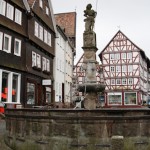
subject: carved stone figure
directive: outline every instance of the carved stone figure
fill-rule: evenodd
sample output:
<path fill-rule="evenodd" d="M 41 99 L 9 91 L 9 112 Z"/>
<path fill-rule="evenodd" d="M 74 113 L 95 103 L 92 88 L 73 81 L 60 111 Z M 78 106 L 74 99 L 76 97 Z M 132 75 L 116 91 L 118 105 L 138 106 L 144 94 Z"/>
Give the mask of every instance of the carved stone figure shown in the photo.
<path fill-rule="evenodd" d="M 95 20 L 96 14 L 97 14 L 94 10 L 90 9 L 93 7 L 91 6 L 93 5 L 89 4 L 86 6 L 86 10 L 84 10 L 84 15 L 86 18 L 85 20 L 84 18 L 85 24 L 85 31 L 89 31 L 87 32 L 93 31 Z"/>

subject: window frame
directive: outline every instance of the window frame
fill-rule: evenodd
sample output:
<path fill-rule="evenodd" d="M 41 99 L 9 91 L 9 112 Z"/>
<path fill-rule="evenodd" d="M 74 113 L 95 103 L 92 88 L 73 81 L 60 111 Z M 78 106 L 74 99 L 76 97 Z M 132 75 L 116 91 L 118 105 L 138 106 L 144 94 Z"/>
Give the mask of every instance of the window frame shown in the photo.
<path fill-rule="evenodd" d="M 14 43 L 14 55 L 19 56 L 21 56 L 21 43 L 22 43 L 20 39 L 16 38 L 15 37 Z M 15 46 L 16 44 L 15 43 L 18 42 L 19 44 L 19 46 L 18 53 L 15 52 L 16 48 L 15 50 Z"/>
<path fill-rule="evenodd" d="M 36 62 L 37 57 L 36 59 L 36 54 L 33 50 L 32 53 L 32 67 L 36 67 L 37 63 Z M 33 60 L 34 60 L 34 61 L 33 62 Z"/>
<path fill-rule="evenodd" d="M 3 41 L 4 39 L 3 45 L 4 43 L 3 47 L 3 51 L 8 52 L 6 53 L 11 53 L 11 41 L 12 37 L 9 35 L 4 33 L 4 37 Z M 5 49 L 5 37 L 7 37 L 9 39 L 8 44 L 8 49 L 9 50 Z"/>
<path fill-rule="evenodd" d="M 22 13 L 19 9 L 15 8 L 15 22 L 20 25 L 22 25 Z"/>
<path fill-rule="evenodd" d="M 137 92 L 124 92 L 124 103 L 126 105 L 137 105 Z M 135 93 L 136 95 L 135 99 L 136 97 L 135 103 L 131 103 L 127 104 L 125 101 L 126 101 L 126 94 L 132 94 L 130 93 Z"/>
<path fill-rule="evenodd" d="M 41 0 L 39 0 L 39 5 L 42 9 L 43 7 L 43 1 Z"/>
<path fill-rule="evenodd" d="M 128 52 L 127 55 L 127 59 L 132 59 L 132 52 Z"/>
<path fill-rule="evenodd" d="M 115 54 L 113 53 L 114 54 L 110 54 L 110 60 L 114 60 L 115 58 Z"/>
<path fill-rule="evenodd" d="M 124 78 L 122 80 L 122 85 L 127 85 L 127 80 L 128 79 Z"/>
<path fill-rule="evenodd" d="M 41 68 L 41 55 L 37 54 L 36 55 L 36 64 L 37 68 Z"/>
<path fill-rule="evenodd" d="M 120 53 L 116 53 L 115 55 L 115 59 L 120 60 Z"/>
<path fill-rule="evenodd" d="M 3 50 L 3 32 L 0 32 L 0 50 Z"/>
<path fill-rule="evenodd" d="M 110 72 L 115 72 L 115 66 L 110 66 Z M 113 69 L 112 70 L 112 68 L 113 68 Z"/>
<path fill-rule="evenodd" d="M 122 65 L 122 72 L 127 72 L 127 66 L 126 65 Z"/>
<path fill-rule="evenodd" d="M 4 16 L 6 15 L 6 2 L 3 0 L 1 0 L 0 3 L 0 14 Z"/>
<path fill-rule="evenodd" d="M 8 3 L 7 2 L 7 6 L 6 9 L 7 7 L 6 13 L 6 17 L 10 19 L 10 20 L 14 20 L 14 6 Z"/>
<path fill-rule="evenodd" d="M 52 46 L 51 39 L 51 34 L 52 33 L 48 32 L 47 37 L 47 44 L 50 46 Z"/>
<path fill-rule="evenodd" d="M 111 85 L 115 85 L 115 79 L 111 79 Z"/>
<path fill-rule="evenodd" d="M 7 103 L 5 104 L 9 103 L 16 104 L 20 104 L 20 98 L 21 84 L 21 74 L 15 72 L 11 72 L 6 70 L 1 70 L 0 68 L 0 80 L 2 84 L 2 74 L 4 72 L 8 74 L 8 85 L 7 89 L 8 87 L 7 101 L 3 103 Z M 17 75 L 18 76 L 17 83 L 17 98 L 16 102 L 12 102 L 12 94 L 13 88 L 12 90 L 13 86 L 13 75 Z M 1 97 L 2 89 L 2 85 L 1 83 L 0 86 L 0 103 L 2 101 Z"/>
<path fill-rule="evenodd" d="M 128 78 L 128 85 L 133 85 L 133 78 Z M 131 81 L 132 81 L 132 82 L 131 83 Z"/>
<path fill-rule="evenodd" d="M 49 8 L 47 6 L 45 7 L 46 15 L 50 16 L 49 15 Z"/>
<path fill-rule="evenodd" d="M 48 59 L 46 59 L 46 69 L 49 73 L 50 71 L 50 60 Z"/>
<path fill-rule="evenodd" d="M 108 99 L 107 102 L 108 100 L 108 105 L 122 105 L 122 94 L 121 92 L 117 92 L 115 93 L 108 93 Z M 119 104 L 117 103 L 110 103 L 110 102 L 109 96 L 116 96 L 116 95 L 121 97 L 120 99 L 120 103 Z"/>
<path fill-rule="evenodd" d="M 47 65 L 46 58 L 44 57 L 42 57 L 42 71 L 47 71 Z"/>
<path fill-rule="evenodd" d="M 126 53 L 121 53 L 121 59 L 126 59 L 127 58 Z"/>
<path fill-rule="evenodd" d="M 37 37 L 39 37 L 39 25 L 37 21 L 35 21 L 34 26 L 34 35 Z"/>

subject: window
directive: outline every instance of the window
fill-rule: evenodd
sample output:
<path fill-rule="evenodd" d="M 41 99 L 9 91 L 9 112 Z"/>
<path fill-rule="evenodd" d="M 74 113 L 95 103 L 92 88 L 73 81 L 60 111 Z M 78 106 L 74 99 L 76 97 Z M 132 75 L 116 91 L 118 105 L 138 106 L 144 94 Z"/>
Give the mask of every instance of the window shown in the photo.
<path fill-rule="evenodd" d="M 116 79 L 116 83 L 117 85 L 121 85 L 121 79 Z"/>
<path fill-rule="evenodd" d="M 9 73 L 7 72 L 2 72 L 2 86 L 1 99 L 2 102 L 7 102 L 8 100 L 8 88 L 9 78 L 8 80 Z"/>
<path fill-rule="evenodd" d="M 122 84 L 125 85 L 127 84 L 127 79 L 122 79 Z"/>
<path fill-rule="evenodd" d="M 122 103 L 122 94 L 120 93 L 108 93 L 108 103 L 111 105 L 121 105 Z"/>
<path fill-rule="evenodd" d="M 114 85 L 115 83 L 115 79 L 111 79 L 111 85 Z"/>
<path fill-rule="evenodd" d="M 15 39 L 14 46 L 14 53 L 16 56 L 20 56 L 21 54 L 21 40 L 17 39 Z"/>
<path fill-rule="evenodd" d="M 122 72 L 127 72 L 127 67 L 128 66 L 124 65 L 122 67 Z"/>
<path fill-rule="evenodd" d="M 125 104 L 129 105 L 133 105 L 137 103 L 137 99 L 136 92 L 134 93 L 135 92 L 131 93 L 133 92 L 129 93 L 131 92 L 126 92 L 125 95 Z"/>
<path fill-rule="evenodd" d="M 120 53 L 116 53 L 115 55 L 115 59 L 118 59 L 116 60 L 120 59 Z"/>
<path fill-rule="evenodd" d="M 128 72 L 133 72 L 133 66 L 132 65 L 128 65 Z"/>
<path fill-rule="evenodd" d="M 47 61 L 46 63 L 46 58 L 44 57 L 42 57 L 42 70 L 45 71 L 46 71 L 47 63 L 46 65 Z"/>
<path fill-rule="evenodd" d="M 32 67 L 35 67 L 36 65 L 36 53 L 34 52 L 32 52 Z"/>
<path fill-rule="evenodd" d="M 111 60 L 115 59 L 115 55 L 114 54 L 110 54 L 110 60 Z"/>
<path fill-rule="evenodd" d="M 128 84 L 131 85 L 133 84 L 133 79 L 131 78 L 128 79 Z"/>
<path fill-rule="evenodd" d="M 110 67 L 110 72 L 114 72 L 115 71 L 115 67 L 113 66 Z"/>
<path fill-rule="evenodd" d="M 4 16 L 5 16 L 6 6 L 6 2 L 2 0 L 0 0 L 0 14 Z"/>
<path fill-rule="evenodd" d="M 130 53 L 127 53 L 127 59 L 132 59 L 132 52 L 128 52 Z"/>
<path fill-rule="evenodd" d="M 38 36 L 38 26 L 39 26 L 37 22 L 35 20 L 35 26 L 34 33 L 37 38 Z"/>
<path fill-rule="evenodd" d="M 3 38 L 3 34 L 4 33 L 0 32 L 0 50 L 2 50 Z"/>
<path fill-rule="evenodd" d="M 47 39 L 48 37 L 47 30 L 44 29 L 44 41 L 47 45 Z"/>
<path fill-rule="evenodd" d="M 13 74 L 12 88 L 12 102 L 17 102 L 18 97 L 18 93 L 19 89 L 18 88 L 19 76 L 17 74 Z"/>
<path fill-rule="evenodd" d="M 121 56 L 122 59 L 126 59 L 126 53 L 122 53 Z"/>
<path fill-rule="evenodd" d="M 5 52 L 10 53 L 11 51 L 11 36 L 10 36 L 6 34 L 4 34 L 4 45 L 3 49 Z"/>
<path fill-rule="evenodd" d="M 0 97 L 0 101 L 8 103 L 20 103 L 20 88 L 21 78 L 20 74 L 18 74 L 16 73 L 3 70 L 0 70 L 0 77 L 1 77 L 0 79 L 2 83 L 0 87 L 1 96 Z"/>
<path fill-rule="evenodd" d="M 116 66 L 116 72 L 121 72 L 121 66 Z"/>
<path fill-rule="evenodd" d="M 7 11 L 6 15 L 9 19 L 13 20 L 14 12 L 14 7 L 11 5 L 7 3 Z"/>
<path fill-rule="evenodd" d="M 15 10 L 15 22 L 21 25 L 22 23 L 22 12 L 20 10 L 16 9 Z"/>
<path fill-rule="evenodd" d="M 39 25 L 39 37 L 43 42 L 43 27 Z"/>
<path fill-rule="evenodd" d="M 51 101 L 51 88 L 50 87 L 46 87 L 46 103 L 50 103 Z"/>
<path fill-rule="evenodd" d="M 47 58 L 46 62 L 47 60 L 47 71 L 50 72 L 50 62 Z"/>
<path fill-rule="evenodd" d="M 47 6 L 46 9 L 46 14 L 49 15 L 49 10 Z"/>
<path fill-rule="evenodd" d="M 37 57 L 37 67 L 40 68 L 41 68 L 41 57 L 38 53 L 36 59 Z"/>
<path fill-rule="evenodd" d="M 42 9 L 43 7 L 43 0 L 39 0 L 39 5 Z"/>
<path fill-rule="evenodd" d="M 35 84 L 33 83 L 27 83 L 27 104 L 29 104 L 34 105 L 35 103 Z"/>
<path fill-rule="evenodd" d="M 44 28 L 35 21 L 34 35 L 39 38 L 39 39 L 43 41 L 44 39 L 44 41 L 47 45 L 51 46 L 51 35 L 46 29 L 42 29 Z"/>
<path fill-rule="evenodd" d="M 47 43 L 50 47 L 51 45 L 51 35 L 48 31 Z"/>
<path fill-rule="evenodd" d="M 41 68 L 41 56 L 40 55 L 35 53 L 35 52 L 32 51 L 32 67 L 39 68 Z"/>

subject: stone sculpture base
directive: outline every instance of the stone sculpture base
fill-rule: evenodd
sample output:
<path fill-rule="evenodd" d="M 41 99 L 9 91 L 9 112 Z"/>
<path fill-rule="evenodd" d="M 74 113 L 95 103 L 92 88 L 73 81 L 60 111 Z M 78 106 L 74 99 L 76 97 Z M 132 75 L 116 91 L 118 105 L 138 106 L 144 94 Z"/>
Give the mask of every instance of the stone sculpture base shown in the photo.
<path fill-rule="evenodd" d="M 86 83 L 78 85 L 78 91 L 83 92 L 81 93 L 85 93 L 85 96 L 83 104 L 84 104 L 84 108 L 90 110 L 95 109 L 97 105 L 98 102 L 97 95 L 98 92 L 104 91 L 105 87 L 105 85 L 93 83 Z"/>
<path fill-rule="evenodd" d="M 91 93 L 87 93 L 85 96 L 84 102 L 83 105 L 84 103 L 84 108 L 87 109 L 91 110 L 96 108 L 97 102 L 97 94 L 92 92 Z"/>

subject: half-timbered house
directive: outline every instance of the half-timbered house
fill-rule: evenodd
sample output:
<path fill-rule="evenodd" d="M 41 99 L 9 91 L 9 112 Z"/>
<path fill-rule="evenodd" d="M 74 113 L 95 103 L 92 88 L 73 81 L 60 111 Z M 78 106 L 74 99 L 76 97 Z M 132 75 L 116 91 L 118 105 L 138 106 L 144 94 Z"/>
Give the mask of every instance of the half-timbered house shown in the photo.
<path fill-rule="evenodd" d="M 5 0 L 1 0 L 0 3 L 0 101 L 7 104 L 22 105 L 25 107 L 30 107 L 34 105 L 41 105 L 52 100 L 50 98 L 52 95 L 52 85 L 51 85 L 53 78 L 53 62 L 54 54 L 55 43 L 54 45 L 55 37 L 55 28 L 52 9 L 51 2 L 50 0 L 18 0 L 20 1 L 12 0 L 11 1 Z"/>
<path fill-rule="evenodd" d="M 102 62 L 103 70 L 103 74 L 106 86 L 105 91 L 105 106 L 112 106 L 131 107 L 140 106 L 144 103 L 143 102 L 147 100 L 149 83 L 148 82 L 148 73 L 149 67 L 150 65 L 149 60 L 145 54 L 145 52 L 136 45 L 126 36 L 120 31 L 119 30 L 116 34 L 99 55 L 100 59 Z"/>

